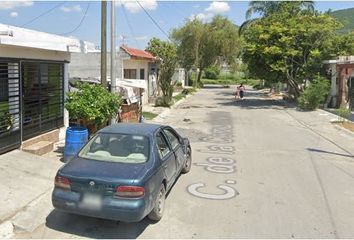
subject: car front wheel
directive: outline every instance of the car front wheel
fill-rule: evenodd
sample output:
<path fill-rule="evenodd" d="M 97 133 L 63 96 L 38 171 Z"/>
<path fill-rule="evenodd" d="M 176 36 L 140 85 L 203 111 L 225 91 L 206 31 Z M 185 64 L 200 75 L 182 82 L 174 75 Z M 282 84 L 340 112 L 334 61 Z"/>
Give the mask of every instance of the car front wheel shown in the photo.
<path fill-rule="evenodd" d="M 153 210 L 149 213 L 148 217 L 149 219 L 154 221 L 158 221 L 162 218 L 164 211 L 165 205 L 166 191 L 164 185 L 162 185 L 158 194 Z"/>

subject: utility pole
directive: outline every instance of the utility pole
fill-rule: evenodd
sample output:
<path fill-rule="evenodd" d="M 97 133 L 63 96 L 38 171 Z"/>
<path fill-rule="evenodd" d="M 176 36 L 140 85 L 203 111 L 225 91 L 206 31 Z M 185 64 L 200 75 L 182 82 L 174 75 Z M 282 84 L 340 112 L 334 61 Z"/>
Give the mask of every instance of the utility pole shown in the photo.
<path fill-rule="evenodd" d="M 111 60 L 111 92 L 115 93 L 117 91 L 116 82 L 116 63 L 115 59 L 116 55 L 116 32 L 115 30 L 116 26 L 115 21 L 116 23 L 115 10 L 115 1 L 113 0 L 111 2 L 111 56 L 110 54 Z"/>
<path fill-rule="evenodd" d="M 101 83 L 105 88 L 107 85 L 107 2 L 104 0 L 102 0 L 101 3 L 101 70 Z"/>
<path fill-rule="evenodd" d="M 111 52 L 110 56 L 111 64 L 110 72 L 111 78 L 111 92 L 115 94 L 117 93 L 116 65 L 115 57 L 116 57 L 116 28 L 115 5 L 115 1 L 113 0 L 111 2 Z M 111 121 L 111 123 L 116 123 L 117 121 L 117 119 L 116 118 L 112 118 Z"/>

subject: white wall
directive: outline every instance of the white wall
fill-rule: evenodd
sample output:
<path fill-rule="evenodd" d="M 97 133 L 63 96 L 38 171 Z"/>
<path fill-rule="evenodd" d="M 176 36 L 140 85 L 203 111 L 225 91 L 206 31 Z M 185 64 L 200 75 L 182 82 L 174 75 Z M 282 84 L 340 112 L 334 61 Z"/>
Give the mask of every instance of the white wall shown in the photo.
<path fill-rule="evenodd" d="M 9 58 L 30 59 L 46 60 L 59 61 L 70 61 L 70 54 L 69 52 L 65 52 L 49 50 L 40 49 L 23 47 L 16 46 L 4 45 L 0 44 L 0 57 Z"/>
<path fill-rule="evenodd" d="M 100 53 L 71 53 L 71 60 L 69 66 L 68 64 L 68 69 L 70 78 L 73 77 L 87 78 L 91 77 L 95 78 L 96 77 L 100 77 Z M 137 79 L 140 79 L 140 69 L 144 69 L 144 78 L 146 81 L 146 85 L 148 88 L 149 61 L 145 60 L 131 59 L 126 59 L 126 56 L 123 61 L 123 68 L 125 69 L 136 69 L 137 73 Z M 123 71 L 119 71 L 119 69 L 122 69 L 121 65 L 122 65 L 121 59 L 118 59 L 120 53 L 117 53 L 117 59 L 116 57 L 117 70 L 116 74 L 117 78 L 123 77 Z M 107 57 L 107 75 L 110 79 L 110 55 L 108 52 Z M 143 98 L 142 100 L 143 104 L 148 103 L 148 89 L 143 94 Z"/>
<path fill-rule="evenodd" d="M 72 53 L 71 56 L 71 60 L 69 66 L 68 64 L 68 69 L 71 79 L 72 77 L 89 78 L 100 77 L 100 53 Z M 109 55 L 107 58 L 107 65 L 109 62 Z"/>
<path fill-rule="evenodd" d="M 144 69 L 144 78 L 143 78 L 146 82 L 146 87 L 147 87 L 144 93 L 143 94 L 142 102 L 143 104 L 147 104 L 148 102 L 148 85 L 149 87 L 148 81 L 149 77 L 148 79 L 149 71 L 148 73 L 149 67 L 148 69 L 149 63 L 149 62 L 145 60 L 130 59 L 128 60 L 123 60 L 123 68 L 126 69 L 136 69 L 137 73 L 137 79 L 142 79 L 140 75 L 140 69 Z"/>
<path fill-rule="evenodd" d="M 185 72 L 183 68 L 176 68 L 173 76 L 172 79 L 173 82 L 180 82 L 182 83 L 182 87 L 186 86 L 185 85 L 185 80 L 186 80 L 185 76 Z"/>
<path fill-rule="evenodd" d="M 0 36 L 0 43 L 8 45 L 15 46 L 34 48 L 49 50 L 57 51 L 70 52 L 85 52 L 96 51 L 94 44 L 89 42 L 83 41 L 75 38 L 69 37 L 65 37 L 57 35 L 33 30 L 29 29 L 12 26 L 10 25 L 0 24 L 0 32 L 2 33 Z"/>

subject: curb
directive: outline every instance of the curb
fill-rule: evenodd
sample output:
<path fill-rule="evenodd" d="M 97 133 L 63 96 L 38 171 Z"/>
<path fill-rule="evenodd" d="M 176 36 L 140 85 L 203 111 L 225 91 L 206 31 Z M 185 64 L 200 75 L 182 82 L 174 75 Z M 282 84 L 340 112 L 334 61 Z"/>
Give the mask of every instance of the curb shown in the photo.
<path fill-rule="evenodd" d="M 47 206 L 51 206 L 51 188 L 50 188 L 37 198 L 26 206 L 25 210 L 20 212 L 14 216 L 11 220 L 15 233 L 28 232 L 32 232 L 38 227 L 44 223 L 46 218 L 52 210 L 52 208 L 47 208 Z M 45 206 L 45 209 L 42 207 Z"/>
<path fill-rule="evenodd" d="M 351 131 L 345 128 L 338 125 L 334 124 L 335 121 L 330 120 L 329 123 L 333 124 L 331 125 L 333 126 L 338 130 L 346 133 L 352 136 L 353 138 L 354 136 L 354 132 Z M 334 118 L 338 119 L 339 116 L 335 114 L 325 110 L 326 109 L 316 109 L 320 112 L 328 114 L 328 115 L 333 117 Z"/>
<path fill-rule="evenodd" d="M 171 109 L 175 109 L 181 104 L 187 100 L 187 98 L 188 98 L 195 94 L 195 93 L 187 95 L 186 96 L 186 97 L 176 102 L 169 108 L 167 108 L 163 111 L 157 116 L 151 120 L 149 121 L 153 121 L 162 122 L 165 120 L 167 114 L 168 115 L 170 113 Z"/>
<path fill-rule="evenodd" d="M 0 224 L 0 239 L 9 239 L 14 237 L 16 233 L 33 232 L 34 230 L 45 222 L 46 217 L 53 209 L 49 208 L 43 211 L 43 206 L 50 205 L 50 201 L 51 189 L 45 191 L 45 192 L 30 202 L 21 210 L 8 220 Z"/>
<path fill-rule="evenodd" d="M 14 227 L 10 221 L 6 221 L 0 224 L 0 238 L 3 239 L 8 239 L 14 236 Z"/>

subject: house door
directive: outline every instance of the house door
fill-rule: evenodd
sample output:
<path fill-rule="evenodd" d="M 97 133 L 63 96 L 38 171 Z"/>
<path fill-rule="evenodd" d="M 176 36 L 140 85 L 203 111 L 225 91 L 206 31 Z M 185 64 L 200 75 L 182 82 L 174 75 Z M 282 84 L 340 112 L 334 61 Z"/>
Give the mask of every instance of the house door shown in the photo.
<path fill-rule="evenodd" d="M 0 153 L 2 153 L 19 147 L 21 143 L 21 136 L 20 113 L 20 64 L 18 61 L 14 61 L 5 59 L 0 59 Z"/>
<path fill-rule="evenodd" d="M 60 63 L 26 62 L 21 63 L 22 73 L 22 95 L 23 107 L 22 111 L 23 141 L 49 131 L 60 127 L 64 125 L 63 118 L 64 111 L 63 100 L 64 96 L 63 91 L 63 71 L 64 65 Z"/>
<path fill-rule="evenodd" d="M 351 110 L 354 111 L 354 76 L 352 76 L 348 81 L 348 92 L 350 107 Z"/>

